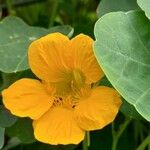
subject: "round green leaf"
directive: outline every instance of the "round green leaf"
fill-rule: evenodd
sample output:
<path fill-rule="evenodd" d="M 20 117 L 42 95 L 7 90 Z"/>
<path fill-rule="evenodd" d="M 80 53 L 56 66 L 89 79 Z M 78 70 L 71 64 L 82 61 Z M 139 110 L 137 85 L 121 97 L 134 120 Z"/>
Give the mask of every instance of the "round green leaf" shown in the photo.
<path fill-rule="evenodd" d="M 107 13 L 115 11 L 127 11 L 135 9 L 139 8 L 138 7 L 136 0 L 101 0 L 99 4 L 97 9 L 97 13 L 98 17 L 100 17 Z"/>
<path fill-rule="evenodd" d="M 4 143 L 4 138 L 5 128 L 0 127 L 0 149 L 3 147 Z"/>
<path fill-rule="evenodd" d="M 137 2 L 138 4 L 145 13 L 148 18 L 150 19 L 150 0 L 137 0 Z"/>
<path fill-rule="evenodd" d="M 32 121 L 30 119 L 26 118 L 20 118 L 14 125 L 8 128 L 6 128 L 6 132 L 8 136 L 12 137 L 16 137 L 23 143 L 31 143 L 35 142 L 35 139 L 33 133 Z"/>
<path fill-rule="evenodd" d="M 17 118 L 11 114 L 8 110 L 1 105 L 0 108 L 0 127 L 9 127 L 13 125 L 17 120 Z"/>
<path fill-rule="evenodd" d="M 96 22 L 94 33 L 95 33 L 96 41 L 94 44 L 94 49 L 95 55 L 98 61 L 105 73 L 107 77 L 115 88 L 116 88 L 123 97 L 126 100 L 135 107 L 138 112 L 146 119 L 150 122 L 150 21 L 147 19 L 142 11 L 131 11 L 127 13 L 121 12 L 110 13 L 105 15 Z"/>
<path fill-rule="evenodd" d="M 71 36 L 73 32 L 73 30 L 71 27 L 65 26 L 57 28 L 47 29 L 42 28 L 38 27 L 32 27 L 28 25 L 19 18 L 18 17 L 10 16 L 8 17 L 7 17 L 0 22 L 0 36 L 3 38 L 0 38 L 0 61 L 1 59 L 0 67 L 0 71 L 7 73 L 16 73 L 16 72 L 25 70 L 29 68 L 27 60 L 27 52 L 29 44 L 33 41 L 40 37 L 45 35 L 49 33 L 56 32 L 60 32 L 65 34 Z"/>

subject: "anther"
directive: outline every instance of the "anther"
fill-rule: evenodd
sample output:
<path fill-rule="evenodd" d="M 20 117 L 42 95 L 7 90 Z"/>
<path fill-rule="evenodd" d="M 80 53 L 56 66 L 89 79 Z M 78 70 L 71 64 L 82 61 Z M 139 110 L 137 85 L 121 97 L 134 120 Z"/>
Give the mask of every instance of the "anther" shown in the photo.
<path fill-rule="evenodd" d="M 76 105 L 73 105 L 72 108 L 75 108 Z"/>
<path fill-rule="evenodd" d="M 59 99 L 60 100 L 62 101 L 62 98 L 60 96 Z"/>

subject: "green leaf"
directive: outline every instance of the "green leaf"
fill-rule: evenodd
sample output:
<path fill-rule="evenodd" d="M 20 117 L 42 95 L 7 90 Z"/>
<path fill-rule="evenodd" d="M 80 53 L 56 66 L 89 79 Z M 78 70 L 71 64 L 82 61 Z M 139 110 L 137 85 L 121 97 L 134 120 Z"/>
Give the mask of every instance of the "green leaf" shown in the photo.
<path fill-rule="evenodd" d="M 5 128 L 0 127 L 0 149 L 3 147 L 4 143 L 4 138 Z"/>
<path fill-rule="evenodd" d="M 28 118 L 20 118 L 22 119 L 18 119 L 18 121 L 12 126 L 8 128 L 6 128 L 6 132 L 8 136 L 12 137 L 16 137 L 23 143 L 31 143 L 35 142 L 35 139 L 33 133 L 32 121 Z"/>
<path fill-rule="evenodd" d="M 138 6 L 136 2 L 136 0 L 101 0 L 99 4 L 97 9 L 97 13 L 98 17 L 100 17 L 107 13 L 115 11 L 127 11 L 135 9 L 139 8 L 138 7 Z"/>
<path fill-rule="evenodd" d="M 58 28 L 46 29 L 38 27 L 32 27 L 26 24 L 20 18 L 11 16 L 4 19 L 0 22 L 0 35 L 4 38 L 0 38 L 0 61 L 1 59 L 0 67 L 0 71 L 7 73 L 16 73 L 16 72 L 25 70 L 29 68 L 27 60 L 27 52 L 29 44 L 36 39 L 49 33 L 56 32 L 60 32 L 65 34 L 71 36 L 73 32 L 73 29 L 70 27 L 66 26 L 61 28 L 61 27 Z"/>
<path fill-rule="evenodd" d="M 124 99 L 122 100 L 123 102 L 121 106 L 120 110 L 125 116 L 135 119 L 140 120 L 144 119 L 143 118 L 136 110 L 134 106 L 130 104 L 126 101 Z"/>
<path fill-rule="evenodd" d="M 94 44 L 94 49 L 96 57 L 104 72 L 109 80 L 112 84 L 119 92 L 123 97 L 126 100 L 135 107 L 138 112 L 146 119 L 150 122 L 150 45 L 149 41 L 150 37 L 150 21 L 147 19 L 142 11 L 131 11 L 127 13 L 121 12 L 109 13 L 104 16 L 97 21 L 94 32 L 95 33 L 96 41 Z"/>
<path fill-rule="evenodd" d="M 150 0 L 137 0 L 137 2 L 138 4 L 145 13 L 148 18 L 150 19 Z"/>
<path fill-rule="evenodd" d="M 8 150 L 10 149 L 13 150 L 11 149 L 21 144 L 21 141 L 16 137 L 12 137 L 14 138 L 7 139 L 7 145 L 6 143 L 2 150 Z"/>
<path fill-rule="evenodd" d="M 0 106 L 0 127 L 9 127 L 13 125 L 17 120 L 17 118 L 11 114 L 8 110 L 1 105 Z"/>

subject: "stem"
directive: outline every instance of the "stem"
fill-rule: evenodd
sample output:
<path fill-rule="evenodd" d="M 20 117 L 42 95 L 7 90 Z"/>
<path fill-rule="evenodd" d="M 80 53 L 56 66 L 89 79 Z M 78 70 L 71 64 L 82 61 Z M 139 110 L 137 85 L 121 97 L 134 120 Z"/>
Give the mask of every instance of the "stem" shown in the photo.
<path fill-rule="evenodd" d="M 53 0 L 53 5 L 51 14 L 49 23 L 49 27 L 53 26 L 56 15 L 59 4 L 59 0 Z"/>
<path fill-rule="evenodd" d="M 89 148 L 90 145 L 90 132 L 87 132 L 87 144 Z"/>
<path fill-rule="evenodd" d="M 150 150 L 150 142 L 148 145 L 148 150 Z"/>
<path fill-rule="evenodd" d="M 13 9 L 13 4 L 12 0 L 6 0 L 7 9 L 10 16 L 11 15 L 15 15 L 15 11 Z"/>
<path fill-rule="evenodd" d="M 77 12 L 76 11 L 77 1 L 73 0 L 71 0 L 72 6 L 73 6 L 72 15 L 72 26 L 75 26 L 76 22 L 76 18 L 77 14 L 76 15 Z"/>
<path fill-rule="evenodd" d="M 147 145 L 150 144 L 150 135 L 148 135 L 144 140 L 138 147 L 137 150 L 144 150 Z"/>
<path fill-rule="evenodd" d="M 115 131 L 114 126 L 114 122 L 112 125 L 112 131 L 113 141 L 112 146 L 112 150 L 116 150 L 117 148 L 118 141 L 120 137 L 126 128 L 129 124 L 131 120 L 130 118 L 126 118 L 124 122 L 119 126 L 119 130 L 117 131 Z"/>
<path fill-rule="evenodd" d="M 2 17 L 2 8 L 0 6 L 0 20 Z"/>
<path fill-rule="evenodd" d="M 86 132 L 86 133 L 83 143 L 83 150 L 88 150 L 88 148 L 90 145 L 90 132 Z"/>

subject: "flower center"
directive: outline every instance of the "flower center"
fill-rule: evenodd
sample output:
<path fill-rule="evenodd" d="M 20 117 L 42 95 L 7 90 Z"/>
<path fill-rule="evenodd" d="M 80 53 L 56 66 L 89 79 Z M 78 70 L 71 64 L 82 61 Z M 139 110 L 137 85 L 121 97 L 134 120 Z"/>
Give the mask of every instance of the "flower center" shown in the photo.
<path fill-rule="evenodd" d="M 78 69 L 73 69 L 75 70 L 60 72 L 60 73 L 58 77 L 59 79 L 57 83 L 52 83 L 56 90 L 55 94 L 54 95 L 54 99 L 53 106 L 61 106 L 61 105 L 68 108 L 74 108 L 76 105 L 78 101 L 78 97 L 77 96 L 80 90 L 85 84 L 85 77 L 83 73 Z"/>
<path fill-rule="evenodd" d="M 76 104 L 77 104 L 77 100 L 75 100 L 71 97 L 70 96 L 68 97 L 62 97 L 64 98 L 60 97 L 55 96 L 54 99 L 52 108 L 53 107 L 61 106 L 71 109 L 75 108 Z"/>
<path fill-rule="evenodd" d="M 66 95 L 70 94 L 74 94 L 78 91 L 84 86 L 85 82 L 85 77 L 83 73 L 78 69 L 73 69 L 75 70 L 65 71 L 61 71 L 58 76 L 59 80 L 60 81 L 56 82 L 51 84 L 56 88 L 56 95 L 66 96 Z"/>
<path fill-rule="evenodd" d="M 72 89 L 79 89 L 84 86 L 85 82 L 85 75 L 84 77 L 83 73 L 79 70 L 76 69 L 72 71 L 72 75 L 71 86 Z"/>
<path fill-rule="evenodd" d="M 54 100 L 53 103 L 53 107 L 60 106 L 62 106 L 70 109 L 74 109 L 80 100 L 83 100 L 90 96 L 91 92 L 91 87 L 89 86 L 84 86 L 84 87 L 79 90 L 81 91 L 77 91 L 77 92 L 73 94 L 69 94 L 65 96 L 54 96 L 53 99 Z"/>

